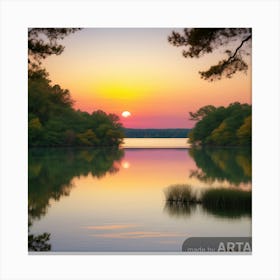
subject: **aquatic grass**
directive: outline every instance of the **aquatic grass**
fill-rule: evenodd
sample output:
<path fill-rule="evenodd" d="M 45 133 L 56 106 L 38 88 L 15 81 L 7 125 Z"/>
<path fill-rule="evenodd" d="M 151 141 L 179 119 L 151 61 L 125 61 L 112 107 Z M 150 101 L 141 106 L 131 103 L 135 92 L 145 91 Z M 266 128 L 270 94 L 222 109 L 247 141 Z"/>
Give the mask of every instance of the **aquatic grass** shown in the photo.
<path fill-rule="evenodd" d="M 194 206 L 198 204 L 201 204 L 204 210 L 208 213 L 221 217 L 235 218 L 240 217 L 244 215 L 251 215 L 251 208 L 252 202 L 251 191 L 245 191 L 237 189 L 229 188 L 217 188 L 209 189 L 205 190 L 200 193 L 189 185 L 183 184 L 175 184 L 177 185 L 172 185 L 165 189 L 166 202 L 165 206 L 165 210 L 167 210 L 170 215 L 188 215 L 192 212 L 190 206 Z"/>
<path fill-rule="evenodd" d="M 191 203 L 198 203 L 199 201 L 196 194 L 190 185 L 180 184 L 174 184 L 176 185 L 172 185 L 165 189 L 165 191 L 166 201 L 170 202 Z"/>
<path fill-rule="evenodd" d="M 179 202 L 173 201 L 166 201 L 164 208 L 164 211 L 170 215 L 168 216 L 175 217 L 183 217 L 190 216 L 196 208 L 196 204 L 194 203 Z"/>
<path fill-rule="evenodd" d="M 214 215 L 215 216 L 219 218 L 224 218 L 235 219 L 243 217 L 251 217 L 251 209 L 238 208 L 234 209 L 213 207 L 209 207 L 203 206 L 203 210 L 208 214 Z"/>
<path fill-rule="evenodd" d="M 235 189 L 217 188 L 219 189 L 209 189 L 204 192 L 201 198 L 201 200 L 203 207 L 206 211 L 218 216 L 231 217 L 239 217 L 243 215 L 251 215 L 252 205 L 252 198 L 251 191 L 246 191 Z"/>
<path fill-rule="evenodd" d="M 251 209 L 251 191 L 245 191 L 236 189 L 218 188 L 216 189 L 209 189 L 203 192 L 201 199 L 203 206 L 211 208 L 230 209 L 242 208 L 243 209 Z"/>

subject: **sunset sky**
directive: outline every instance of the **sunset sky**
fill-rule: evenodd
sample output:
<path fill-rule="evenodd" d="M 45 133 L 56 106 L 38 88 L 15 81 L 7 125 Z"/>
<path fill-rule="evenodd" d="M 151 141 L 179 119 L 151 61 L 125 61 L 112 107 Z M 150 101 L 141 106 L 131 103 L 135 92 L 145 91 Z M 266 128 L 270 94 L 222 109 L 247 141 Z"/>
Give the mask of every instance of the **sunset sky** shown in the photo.
<path fill-rule="evenodd" d="M 79 31 L 65 38 L 61 43 L 66 47 L 62 55 L 49 57 L 44 61 L 44 65 L 49 73 L 53 84 L 59 84 L 62 88 L 69 89 L 75 102 L 74 108 L 90 112 L 100 109 L 108 113 L 114 113 L 119 116 L 124 126 L 130 128 L 191 128 L 194 124 L 189 118 L 188 112 L 193 112 L 203 106 L 211 104 L 216 106 L 225 105 L 238 101 L 242 103 L 251 103 L 251 66 L 249 60 L 249 70 L 247 75 L 237 74 L 231 79 L 225 79 L 211 83 L 200 79 L 198 71 L 207 69 L 224 57 L 222 50 L 198 59 L 185 59 L 182 55 L 182 48 L 177 48 L 168 43 L 167 38 L 174 29 L 160 28 L 92 28 Z M 132 115 L 126 118 L 121 116 L 123 111 L 129 111 Z"/>

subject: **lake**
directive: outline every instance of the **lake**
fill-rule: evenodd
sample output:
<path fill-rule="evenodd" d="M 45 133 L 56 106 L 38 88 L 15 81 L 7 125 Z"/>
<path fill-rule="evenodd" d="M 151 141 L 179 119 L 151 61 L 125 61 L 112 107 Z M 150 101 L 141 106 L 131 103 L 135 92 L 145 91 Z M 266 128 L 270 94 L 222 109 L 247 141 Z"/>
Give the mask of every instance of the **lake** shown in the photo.
<path fill-rule="evenodd" d="M 142 139 L 126 139 L 122 149 L 104 148 L 43 148 L 29 149 L 28 178 L 29 182 L 28 193 L 28 209 L 29 241 L 35 251 L 36 246 L 52 252 L 164 252 L 181 252 L 183 241 L 189 237 L 211 236 L 228 236 L 232 237 L 251 236 L 251 213 L 218 212 L 206 210 L 200 205 L 184 208 L 166 203 L 165 191 L 168 186 L 176 184 L 187 184 L 199 191 L 209 188 L 234 188 L 246 191 L 251 191 L 251 150 L 232 148 L 189 149 L 186 139 Z"/>

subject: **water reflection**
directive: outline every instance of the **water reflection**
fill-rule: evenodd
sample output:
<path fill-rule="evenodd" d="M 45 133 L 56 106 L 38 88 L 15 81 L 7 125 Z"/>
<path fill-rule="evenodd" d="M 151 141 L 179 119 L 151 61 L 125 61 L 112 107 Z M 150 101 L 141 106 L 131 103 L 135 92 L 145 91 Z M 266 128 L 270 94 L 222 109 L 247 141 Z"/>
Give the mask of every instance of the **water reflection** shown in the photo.
<path fill-rule="evenodd" d="M 119 171 L 117 162 L 121 160 L 124 154 L 123 150 L 113 149 L 32 149 L 29 151 L 28 196 L 28 212 L 31 219 L 38 218 L 46 214 L 46 212 L 50 199 L 59 200 L 61 196 L 68 196 L 73 186 L 71 182 L 73 177 L 86 176 L 90 174 L 94 177 L 101 178 L 107 173 L 113 174 Z"/>
<path fill-rule="evenodd" d="M 227 218 L 233 219 L 237 219 L 243 217 L 250 217 L 251 219 L 251 208 L 238 208 L 240 207 L 230 209 L 224 208 L 215 207 L 211 207 L 203 206 L 203 210 L 208 214 L 212 214 L 212 215 L 220 218 L 224 218 L 229 219 Z"/>
<path fill-rule="evenodd" d="M 199 148 L 189 149 L 189 154 L 194 160 L 198 168 L 197 170 L 191 170 L 190 177 L 194 177 L 203 182 L 211 184 L 215 181 L 222 182 L 228 182 L 234 185 L 238 185 L 242 183 L 251 183 L 252 166 L 251 165 L 251 150 L 249 149 L 232 148 L 230 149 Z"/>
<path fill-rule="evenodd" d="M 106 173 L 113 174 L 119 171 L 118 163 L 124 155 L 124 151 L 112 148 L 102 149 L 53 149 L 30 149 L 28 163 L 28 228 L 30 228 L 35 220 L 37 220 L 46 215 L 51 199 L 58 201 L 63 196 L 68 196 L 73 186 L 72 181 L 73 177 L 77 177 L 90 175 L 94 177 L 100 178 L 104 177 Z M 38 235 L 29 234 L 28 239 L 29 251 L 47 251 L 51 249 L 51 245 L 48 242 L 50 238 L 50 234 L 46 232 Z"/>
<path fill-rule="evenodd" d="M 214 216 L 218 218 L 233 219 L 238 219 L 242 217 L 251 217 L 251 209 L 249 208 L 223 208 L 217 207 L 214 205 L 208 206 L 197 204 L 189 203 L 171 202 L 167 201 L 165 204 L 164 208 L 164 212 L 168 214 L 170 217 L 181 218 L 189 218 L 191 215 L 196 213 L 196 211 L 200 211 L 202 210 L 204 214 Z"/>
<path fill-rule="evenodd" d="M 183 217 L 189 217 L 196 209 L 196 207 L 197 205 L 193 203 L 187 203 L 172 201 L 166 201 L 164 208 L 164 212 L 165 212 L 171 217 L 178 217 L 176 218 Z"/>
<path fill-rule="evenodd" d="M 167 186 L 176 183 L 189 184 L 198 188 L 225 186 L 235 182 L 251 182 L 250 167 L 250 157 L 246 159 L 246 153 L 238 151 L 193 150 L 181 149 L 126 149 L 124 158 L 124 150 L 96 149 L 91 148 L 81 149 L 29 149 L 29 175 L 28 200 L 29 234 L 29 251 L 45 250 L 60 251 L 120 252 L 125 251 L 180 251 L 182 243 L 187 236 L 216 235 L 230 236 L 250 235 L 251 216 L 244 213 L 238 214 L 226 211 L 218 212 L 213 209 L 204 209 L 201 204 L 184 205 L 179 203 L 165 203 L 163 191 Z M 220 180 L 217 186 L 199 182 L 200 178 L 194 175 L 195 169 L 204 174 L 208 181 Z M 233 160 L 239 171 L 235 171 L 234 175 L 230 174 L 229 162 Z M 246 219 L 230 221 L 231 217 L 243 217 L 247 215 Z M 61 199 L 71 193 L 67 199 Z M 109 174 L 115 176 L 105 176 Z"/>
<path fill-rule="evenodd" d="M 123 161 L 122 160 L 121 165 L 124 169 L 126 169 L 130 168 L 130 163 L 127 161 Z"/>
<path fill-rule="evenodd" d="M 50 239 L 50 233 L 46 233 L 45 231 L 45 233 L 37 235 L 31 234 L 28 235 L 28 247 L 29 251 L 50 251 L 51 249 L 51 245 L 52 244 L 48 243 Z"/>

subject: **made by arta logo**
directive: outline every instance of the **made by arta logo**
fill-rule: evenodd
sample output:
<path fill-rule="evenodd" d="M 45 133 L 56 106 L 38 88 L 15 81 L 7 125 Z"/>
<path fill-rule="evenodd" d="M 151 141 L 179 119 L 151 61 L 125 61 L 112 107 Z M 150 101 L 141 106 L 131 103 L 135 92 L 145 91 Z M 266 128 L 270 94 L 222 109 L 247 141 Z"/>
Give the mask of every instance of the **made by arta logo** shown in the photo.
<path fill-rule="evenodd" d="M 248 253 L 252 252 L 252 237 L 192 237 L 185 240 L 182 246 L 182 251 L 191 253 L 208 252 L 220 252 L 224 253 L 229 252 Z"/>

